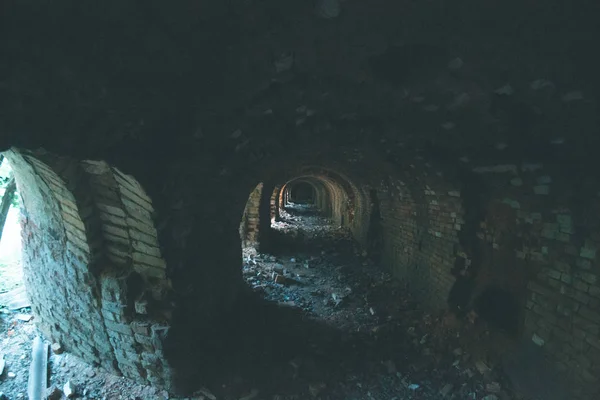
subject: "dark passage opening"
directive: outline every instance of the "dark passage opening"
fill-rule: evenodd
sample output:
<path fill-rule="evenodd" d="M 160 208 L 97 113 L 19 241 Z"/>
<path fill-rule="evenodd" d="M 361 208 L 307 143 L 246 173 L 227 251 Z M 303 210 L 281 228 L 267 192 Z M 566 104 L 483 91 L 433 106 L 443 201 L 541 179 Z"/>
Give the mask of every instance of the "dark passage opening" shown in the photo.
<path fill-rule="evenodd" d="M 474 310 L 481 319 L 487 322 L 490 326 L 503 331 L 512 336 L 518 336 L 519 330 L 521 307 L 515 295 L 509 291 L 498 286 L 489 286 L 474 300 Z"/>
<path fill-rule="evenodd" d="M 295 203 L 302 204 L 315 204 L 315 191 L 313 187 L 309 184 L 305 182 L 299 182 L 294 185 L 290 190 L 290 200 Z"/>

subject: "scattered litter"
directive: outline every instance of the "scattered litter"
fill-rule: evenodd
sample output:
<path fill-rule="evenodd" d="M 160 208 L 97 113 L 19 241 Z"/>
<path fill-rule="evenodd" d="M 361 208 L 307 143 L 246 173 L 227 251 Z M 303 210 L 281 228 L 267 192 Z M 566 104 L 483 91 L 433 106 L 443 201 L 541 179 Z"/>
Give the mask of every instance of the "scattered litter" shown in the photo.
<path fill-rule="evenodd" d="M 62 399 L 63 395 L 63 393 L 57 386 L 53 384 L 53 385 L 46 389 L 46 396 L 47 400 L 58 400 Z"/>
<path fill-rule="evenodd" d="M 26 314 L 20 313 L 15 316 L 15 318 L 18 320 L 23 322 L 27 322 L 31 321 L 32 318 L 33 320 L 33 315 L 31 314 Z"/>

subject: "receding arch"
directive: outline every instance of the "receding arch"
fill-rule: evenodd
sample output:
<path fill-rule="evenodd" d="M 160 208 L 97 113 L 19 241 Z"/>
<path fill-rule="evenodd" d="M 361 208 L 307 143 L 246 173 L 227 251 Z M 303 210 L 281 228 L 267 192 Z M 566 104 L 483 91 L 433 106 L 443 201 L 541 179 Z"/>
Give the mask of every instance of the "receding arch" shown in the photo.
<path fill-rule="evenodd" d="M 243 211 L 239 229 L 239 233 L 243 249 L 250 248 L 258 249 L 259 243 L 259 234 L 260 225 L 259 206 L 263 189 L 263 183 L 259 183 L 252 191 L 249 196 Z"/>
<path fill-rule="evenodd" d="M 297 203 L 308 204 L 315 204 L 316 195 L 317 189 L 310 181 L 304 180 L 299 180 L 293 183 L 295 184 L 287 190 L 289 190 L 290 198 L 293 201 Z"/>

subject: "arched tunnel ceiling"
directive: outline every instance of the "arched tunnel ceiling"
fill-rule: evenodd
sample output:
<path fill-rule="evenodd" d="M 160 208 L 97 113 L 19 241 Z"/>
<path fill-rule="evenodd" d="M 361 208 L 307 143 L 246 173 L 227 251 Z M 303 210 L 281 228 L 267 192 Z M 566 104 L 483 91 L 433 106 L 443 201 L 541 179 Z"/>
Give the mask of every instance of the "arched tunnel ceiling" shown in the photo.
<path fill-rule="evenodd" d="M 561 257 L 596 257 L 598 238 L 598 158 L 592 150 L 600 144 L 598 103 L 600 58 L 593 57 L 600 31 L 597 0 L 560 1 L 484 0 L 445 1 L 345 0 L 338 17 L 325 19 L 315 16 L 313 0 L 183 0 L 179 2 L 124 0 L 98 3 L 88 0 L 2 2 L 0 46 L 0 151 L 15 146 L 31 150 L 43 147 L 50 153 L 79 160 L 99 160 L 137 179 L 156 208 L 156 230 L 178 305 L 169 342 L 180 343 L 170 358 L 178 372 L 191 370 L 183 359 L 204 360 L 201 369 L 230 368 L 220 350 L 207 359 L 204 346 L 215 347 L 211 328 L 227 318 L 240 293 L 240 213 L 257 182 L 265 182 L 263 206 L 267 223 L 274 188 L 298 176 L 320 176 L 338 183 L 360 208 L 335 210 L 352 215 L 357 237 L 366 237 L 369 207 L 368 189 L 377 189 L 390 240 L 400 223 L 406 233 L 389 251 L 391 265 L 406 268 L 408 277 L 422 293 L 432 278 L 436 303 L 440 304 L 453 281 L 450 273 L 458 243 L 479 250 L 479 237 L 520 234 L 507 220 L 529 227 L 503 250 L 512 269 L 529 272 L 530 253 L 543 260 L 548 236 L 566 237 L 556 222 L 576 221 L 573 243 L 558 243 L 550 265 L 570 270 Z M 424 280 L 412 260 L 437 268 Z M 553 346 L 560 349 L 577 337 L 567 335 Z M 556 181 L 550 194 L 548 185 L 532 186 L 549 177 Z M 598 285 L 593 299 L 583 298 L 598 305 Z M 554 297 L 558 290 L 541 292 Z"/>
<path fill-rule="evenodd" d="M 5 58 L 2 91 L 11 100 L 3 110 L 1 149 L 13 144 L 32 149 L 41 146 L 60 154 L 106 159 L 121 165 L 134 148 L 153 155 L 174 150 L 204 155 L 208 166 L 225 157 L 244 157 L 251 161 L 269 157 L 299 137 L 324 151 L 343 140 L 346 144 L 434 142 L 447 147 L 473 147 L 519 141 L 545 144 L 563 134 L 565 123 L 572 127 L 569 133 L 589 140 L 597 125 L 593 95 L 598 89 L 597 61 L 585 57 L 599 28 L 592 16 L 596 2 L 581 0 L 563 8 L 558 1 L 547 2 L 544 8 L 519 1 L 468 1 L 450 5 L 444 2 L 344 1 L 339 18 L 321 19 L 315 15 L 312 2 L 236 1 L 225 3 L 215 1 L 167 3 L 155 1 L 103 2 L 101 8 L 91 2 L 69 1 L 58 3 L 39 0 L 5 4 L 1 48 Z M 582 89 L 585 101 L 564 103 L 564 98 Z M 274 129 L 287 132 L 277 142 L 265 140 Z"/>

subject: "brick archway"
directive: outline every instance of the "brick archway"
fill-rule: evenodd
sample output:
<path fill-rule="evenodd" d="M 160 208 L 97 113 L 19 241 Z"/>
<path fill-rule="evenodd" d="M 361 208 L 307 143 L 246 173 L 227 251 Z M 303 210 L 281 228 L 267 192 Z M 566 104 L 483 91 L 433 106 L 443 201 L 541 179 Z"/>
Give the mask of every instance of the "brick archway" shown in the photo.
<path fill-rule="evenodd" d="M 169 329 L 170 309 L 167 302 L 171 285 L 165 276 L 166 263 L 161 255 L 152 216 L 152 203 L 135 179 L 102 162 L 74 160 L 44 152 L 12 149 L 4 154 L 11 163 L 23 202 L 22 235 L 24 255 L 23 259 L 25 284 L 39 328 L 48 340 L 61 343 L 66 350 L 89 362 L 137 381 L 170 386 L 170 368 L 162 356 L 162 341 Z"/>

